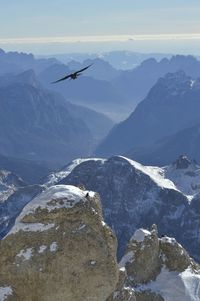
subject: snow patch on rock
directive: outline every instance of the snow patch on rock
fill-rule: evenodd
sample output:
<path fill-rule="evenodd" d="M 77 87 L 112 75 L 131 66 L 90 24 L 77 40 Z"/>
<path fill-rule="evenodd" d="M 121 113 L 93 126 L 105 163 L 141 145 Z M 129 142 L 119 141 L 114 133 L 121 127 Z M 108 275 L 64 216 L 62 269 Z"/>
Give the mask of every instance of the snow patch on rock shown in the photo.
<path fill-rule="evenodd" d="M 76 204 L 82 200 L 83 202 L 85 197 L 85 192 L 74 186 L 68 185 L 56 185 L 58 186 L 53 186 L 49 188 L 43 192 L 38 196 L 31 201 L 24 209 L 21 215 L 20 213 L 21 218 L 29 214 L 34 213 L 37 208 L 46 209 L 50 212 L 54 210 L 55 209 L 67 208 L 71 208 Z"/>
<path fill-rule="evenodd" d="M 26 250 L 22 249 L 16 256 L 20 258 L 23 258 L 23 261 L 29 260 L 32 256 L 33 250 L 32 248 L 27 248 Z"/>
<path fill-rule="evenodd" d="M 128 252 L 126 255 L 123 256 L 119 264 L 119 268 L 121 268 L 125 267 L 125 265 L 129 262 L 133 262 L 134 260 L 134 255 L 133 251 Z"/>
<path fill-rule="evenodd" d="M 150 236 L 151 236 L 151 232 L 145 229 L 141 229 L 143 228 L 136 230 L 134 234 L 131 239 L 131 241 L 133 240 L 139 242 L 143 242 L 145 238 L 145 237 Z"/>
<path fill-rule="evenodd" d="M 174 238 L 172 238 L 170 237 L 165 236 L 161 238 L 161 241 L 167 243 L 169 243 L 173 245 L 176 243 L 176 239 Z"/>
<path fill-rule="evenodd" d="M 23 218 L 29 214 L 33 214 L 38 208 L 42 209 L 46 209 L 50 212 L 56 209 L 67 208 L 71 208 L 81 201 L 85 202 L 86 200 L 85 195 L 86 197 L 86 192 L 74 186 L 68 185 L 56 185 L 58 186 L 53 186 L 42 192 L 39 196 L 35 197 L 32 201 L 25 206 L 21 213 L 16 220 L 15 224 L 11 230 L 7 235 L 7 236 L 11 234 L 15 233 L 21 230 L 26 231 L 34 232 L 38 231 L 40 232 L 49 230 L 55 226 L 53 223 L 48 224 L 36 223 L 23 223 Z M 89 192 L 89 196 L 93 196 L 93 192 Z"/>
<path fill-rule="evenodd" d="M 57 242 L 53 242 L 50 246 L 50 252 L 56 252 L 58 248 Z"/>
<path fill-rule="evenodd" d="M 40 254 L 44 252 L 47 248 L 47 246 L 45 245 L 41 245 L 39 248 L 38 253 L 40 253 Z"/>
<path fill-rule="evenodd" d="M 5 287 L 0 287 L 0 301 L 4 301 L 7 300 L 7 297 L 12 295 L 13 292 L 11 287 L 9 286 L 3 286 Z"/>
<path fill-rule="evenodd" d="M 9 235 L 16 233 L 20 231 L 29 232 L 41 232 L 46 231 L 54 227 L 56 225 L 52 223 L 48 224 L 36 223 L 24 223 L 17 219 L 14 226 L 9 233 L 8 233 L 6 237 Z"/>

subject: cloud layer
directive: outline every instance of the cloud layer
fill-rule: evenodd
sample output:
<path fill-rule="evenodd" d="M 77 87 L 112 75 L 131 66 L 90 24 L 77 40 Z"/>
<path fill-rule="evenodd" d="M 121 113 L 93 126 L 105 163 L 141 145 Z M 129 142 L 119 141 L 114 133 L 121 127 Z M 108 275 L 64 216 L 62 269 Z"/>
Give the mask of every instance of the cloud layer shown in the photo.
<path fill-rule="evenodd" d="M 65 36 L 59 37 L 38 37 L 16 38 L 0 38 L 0 44 L 4 45 L 9 44 L 37 44 L 68 43 L 82 43 L 115 42 L 139 41 L 154 41 L 181 40 L 200 40 L 200 33 L 198 34 L 168 34 L 134 35 L 105 35 L 83 36 L 69 36 L 63 37 Z"/>

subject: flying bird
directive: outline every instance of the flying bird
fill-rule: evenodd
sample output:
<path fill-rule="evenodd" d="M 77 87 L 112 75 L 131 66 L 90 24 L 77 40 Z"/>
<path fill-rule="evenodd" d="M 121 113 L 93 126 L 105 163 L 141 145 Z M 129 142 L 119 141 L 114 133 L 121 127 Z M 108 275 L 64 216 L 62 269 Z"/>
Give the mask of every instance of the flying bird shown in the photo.
<path fill-rule="evenodd" d="M 71 79 L 74 80 L 78 78 L 78 76 L 80 76 L 83 71 L 84 71 L 93 65 L 94 64 L 91 64 L 86 67 L 80 70 L 65 76 L 65 77 L 62 78 L 54 82 L 52 82 L 52 84 L 57 83 L 61 81 L 63 81 L 67 79 Z"/>

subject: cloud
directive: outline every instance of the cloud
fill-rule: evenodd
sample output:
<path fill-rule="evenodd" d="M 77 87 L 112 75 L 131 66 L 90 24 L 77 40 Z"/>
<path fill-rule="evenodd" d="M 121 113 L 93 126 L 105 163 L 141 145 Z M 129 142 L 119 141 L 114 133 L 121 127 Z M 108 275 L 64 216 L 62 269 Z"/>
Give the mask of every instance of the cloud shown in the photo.
<path fill-rule="evenodd" d="M 200 33 L 198 34 L 159 34 L 127 35 L 99 35 L 83 36 L 49 37 L 38 37 L 16 38 L 0 38 L 0 44 L 4 45 L 11 44 L 55 44 L 59 44 L 86 43 L 111 42 L 115 42 L 138 41 L 155 41 L 180 40 L 200 40 Z"/>

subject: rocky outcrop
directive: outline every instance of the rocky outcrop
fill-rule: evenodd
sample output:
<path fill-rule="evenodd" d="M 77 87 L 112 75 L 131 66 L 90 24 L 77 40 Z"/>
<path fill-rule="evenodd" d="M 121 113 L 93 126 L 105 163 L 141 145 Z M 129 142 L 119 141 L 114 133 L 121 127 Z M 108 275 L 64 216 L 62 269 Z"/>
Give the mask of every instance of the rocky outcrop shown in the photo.
<path fill-rule="evenodd" d="M 135 232 L 128 245 L 127 251 L 125 257 L 123 257 L 120 263 L 121 266 L 126 266 L 127 274 L 130 278 L 133 285 L 137 285 L 139 283 L 146 283 L 149 279 L 154 280 L 159 273 L 161 265 L 159 255 L 159 243 L 156 231 L 152 231 L 152 233 L 146 230 L 140 229 Z M 145 267 L 145 274 L 144 271 L 144 265 Z"/>
<path fill-rule="evenodd" d="M 118 278 L 118 270 L 116 260 L 116 240 L 114 235 L 110 229 L 103 221 L 98 194 L 88 191 L 84 191 L 73 186 L 59 185 L 49 188 L 40 194 L 24 207 L 23 211 L 17 218 L 14 226 L 8 234 L 0 243 L 0 263 L 1 267 L 0 280 L 0 292 L 7 294 L 4 300 L 25 301 L 60 301 L 67 300 L 80 301 L 84 300 L 89 301 L 105 301 L 115 289 Z"/>
<path fill-rule="evenodd" d="M 156 227 L 154 226 L 150 232 L 144 229 L 138 229 L 129 242 L 125 256 L 122 259 L 120 263 L 120 268 L 124 268 L 126 270 L 127 274 L 124 281 L 126 284 L 127 289 L 132 290 L 132 293 L 135 294 L 136 301 L 196 301 L 200 300 L 200 266 L 193 261 L 181 245 L 174 239 L 166 236 L 158 239 Z"/>

